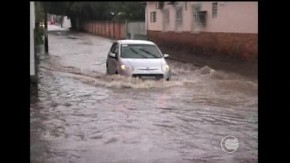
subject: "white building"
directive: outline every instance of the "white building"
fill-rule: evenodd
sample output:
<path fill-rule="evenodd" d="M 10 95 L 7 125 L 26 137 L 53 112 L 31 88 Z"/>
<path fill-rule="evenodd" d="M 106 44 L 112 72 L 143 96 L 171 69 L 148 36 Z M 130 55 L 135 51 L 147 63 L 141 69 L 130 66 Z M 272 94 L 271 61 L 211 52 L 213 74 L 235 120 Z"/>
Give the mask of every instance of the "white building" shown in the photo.
<path fill-rule="evenodd" d="M 171 47 L 175 47 L 195 53 L 204 54 L 213 54 L 223 56 L 230 56 L 241 57 L 245 59 L 249 59 L 256 58 L 258 54 L 258 2 L 254 1 L 237 2 L 231 1 L 227 2 L 193 1 L 147 1 L 146 6 L 145 14 L 146 19 L 147 35 L 150 40 L 155 42 L 160 46 Z"/>

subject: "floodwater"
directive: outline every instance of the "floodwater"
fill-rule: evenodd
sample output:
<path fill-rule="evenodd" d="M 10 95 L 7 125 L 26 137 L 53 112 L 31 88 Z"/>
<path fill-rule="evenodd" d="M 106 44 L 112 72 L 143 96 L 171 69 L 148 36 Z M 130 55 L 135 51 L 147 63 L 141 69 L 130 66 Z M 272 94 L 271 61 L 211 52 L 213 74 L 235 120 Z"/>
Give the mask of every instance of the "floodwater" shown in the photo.
<path fill-rule="evenodd" d="M 111 45 L 111 40 L 87 34 L 62 31 L 49 32 L 49 44 L 50 56 L 41 56 L 39 68 L 39 101 L 35 104 L 31 104 L 30 111 L 31 125 L 31 163 L 120 163 L 151 162 L 155 163 L 206 162 L 257 162 L 258 121 L 257 100 L 257 82 L 233 73 L 218 71 L 206 66 L 202 67 L 197 67 L 193 65 L 170 60 L 168 62 L 173 73 L 172 81 L 144 81 L 137 79 L 128 78 L 116 75 L 110 76 L 105 76 L 105 62 L 107 53 Z M 225 153 L 221 147 L 221 141 L 224 137 L 230 135 L 236 137 L 239 143 L 238 149 L 233 153 Z"/>

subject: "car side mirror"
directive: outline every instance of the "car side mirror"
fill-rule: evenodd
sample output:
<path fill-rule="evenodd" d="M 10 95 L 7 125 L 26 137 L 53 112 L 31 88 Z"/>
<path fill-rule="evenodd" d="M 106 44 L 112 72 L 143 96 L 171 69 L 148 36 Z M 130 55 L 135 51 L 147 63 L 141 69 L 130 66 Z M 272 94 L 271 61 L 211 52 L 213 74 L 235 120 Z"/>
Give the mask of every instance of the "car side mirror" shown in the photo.
<path fill-rule="evenodd" d="M 164 58 L 169 58 L 169 54 L 164 54 Z"/>
<path fill-rule="evenodd" d="M 109 54 L 110 57 L 115 58 L 116 58 L 116 54 L 111 52 Z"/>

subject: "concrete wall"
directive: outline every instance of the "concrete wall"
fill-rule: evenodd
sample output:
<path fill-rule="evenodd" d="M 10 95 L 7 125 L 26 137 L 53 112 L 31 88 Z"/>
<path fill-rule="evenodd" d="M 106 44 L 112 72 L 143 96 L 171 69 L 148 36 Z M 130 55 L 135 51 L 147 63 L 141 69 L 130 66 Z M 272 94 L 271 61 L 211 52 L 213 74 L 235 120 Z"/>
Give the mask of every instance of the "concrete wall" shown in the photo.
<path fill-rule="evenodd" d="M 35 20 L 35 9 L 34 2 L 30 2 L 30 76 L 35 76 L 35 59 L 34 42 L 34 36 Z"/>
<path fill-rule="evenodd" d="M 218 55 L 222 57 L 228 57 L 239 58 L 249 60 L 255 59 L 258 53 L 257 44 L 258 41 L 257 34 L 230 33 L 216 33 L 202 32 L 198 34 L 193 34 L 189 32 L 184 32 L 180 33 L 172 32 L 148 31 L 148 38 L 152 41 L 161 46 L 172 48 L 179 51 L 187 51 L 193 54 L 202 55 Z"/>
<path fill-rule="evenodd" d="M 169 10 L 169 25 L 166 27 L 168 31 L 176 31 L 176 8 L 182 8 L 183 12 L 183 21 L 181 31 L 194 32 L 195 28 L 199 28 L 198 30 L 202 32 L 215 32 L 238 33 L 258 33 L 258 2 L 218 2 L 218 12 L 217 17 L 212 18 L 212 2 L 192 2 L 188 1 L 186 2 L 176 1 L 176 5 L 168 5 L 166 1 L 163 9 L 156 8 L 156 1 L 147 2 L 146 9 L 146 16 L 147 30 L 158 31 L 163 31 L 164 27 L 163 22 L 163 10 Z M 192 13 L 193 11 L 192 6 L 198 4 L 201 6 L 201 10 L 207 12 L 206 21 L 206 26 L 202 27 L 196 27 L 195 25 L 194 18 Z M 156 10 L 156 22 L 150 22 L 150 13 Z"/>
<path fill-rule="evenodd" d="M 34 37 L 35 19 L 35 6 L 34 2 L 30 2 L 30 102 L 33 103 L 37 101 L 38 93 L 38 83 L 36 67 L 36 59 L 34 43 Z"/>

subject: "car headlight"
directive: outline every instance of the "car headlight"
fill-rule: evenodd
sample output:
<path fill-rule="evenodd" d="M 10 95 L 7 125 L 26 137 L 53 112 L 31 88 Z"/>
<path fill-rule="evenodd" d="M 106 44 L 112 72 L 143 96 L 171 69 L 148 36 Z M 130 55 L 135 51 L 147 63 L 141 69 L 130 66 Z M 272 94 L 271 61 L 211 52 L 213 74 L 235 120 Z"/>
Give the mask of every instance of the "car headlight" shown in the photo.
<path fill-rule="evenodd" d="M 126 66 L 124 65 L 122 65 L 120 66 L 122 70 L 125 70 L 126 68 Z"/>
<path fill-rule="evenodd" d="M 122 70 L 126 70 L 129 69 L 133 70 L 133 67 L 122 64 L 121 66 L 120 66 Z"/>
<path fill-rule="evenodd" d="M 163 71 L 169 71 L 169 65 L 163 65 L 162 67 Z"/>

